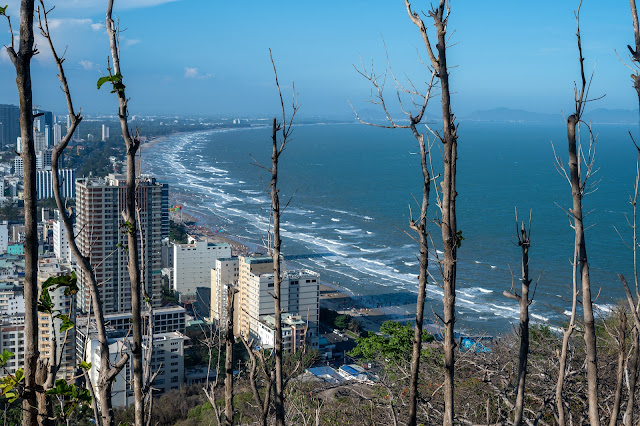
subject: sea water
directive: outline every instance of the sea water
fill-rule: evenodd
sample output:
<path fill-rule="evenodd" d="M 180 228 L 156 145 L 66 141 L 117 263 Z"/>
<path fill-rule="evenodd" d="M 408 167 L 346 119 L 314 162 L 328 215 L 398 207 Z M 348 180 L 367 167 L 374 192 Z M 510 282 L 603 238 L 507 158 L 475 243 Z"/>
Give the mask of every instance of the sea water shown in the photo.
<path fill-rule="evenodd" d="M 410 131 L 403 129 L 388 130 L 356 124 L 297 125 L 279 163 L 279 186 L 281 190 L 283 252 L 288 256 L 301 255 L 299 259 L 286 261 L 285 268 L 307 268 L 321 273 L 322 280 L 347 290 L 371 307 L 415 303 L 418 269 L 418 246 L 409 227 L 410 214 L 419 215 L 422 188 L 419 149 Z M 515 210 L 528 225 L 531 210 L 530 276 L 535 297 L 530 309 L 533 321 L 557 327 L 567 320 L 566 313 L 570 308 L 574 235 L 570 226 L 571 188 L 561 169 L 556 166 L 552 144 L 566 166 L 567 152 L 566 128 L 561 118 L 555 124 L 462 122 L 459 127 L 457 193 L 458 228 L 464 239 L 459 250 L 456 310 L 460 327 L 479 332 L 497 333 L 509 330 L 518 318 L 519 306 L 501 294 L 514 284 L 519 292 L 521 272 L 520 249 L 517 244 Z M 231 130 L 215 130 L 173 135 L 143 151 L 143 170 L 166 182 L 190 214 L 209 227 L 257 246 L 267 241 L 270 206 L 268 191 L 271 148 L 271 128 L 260 127 Z M 617 274 L 623 273 L 633 287 L 632 231 L 629 225 L 633 212 L 629 200 L 635 180 L 637 151 L 628 134 L 629 125 L 593 125 L 597 138 L 595 166 L 584 202 L 586 237 L 593 293 L 599 312 L 608 313 L 624 296 Z M 432 186 L 428 218 L 433 245 L 429 273 L 427 319 L 441 310 L 442 291 L 437 259 L 442 253 L 436 194 Z M 431 148 L 435 177 L 442 173 L 442 145 L 435 140 Z M 584 157 L 590 156 L 588 134 L 583 129 Z"/>

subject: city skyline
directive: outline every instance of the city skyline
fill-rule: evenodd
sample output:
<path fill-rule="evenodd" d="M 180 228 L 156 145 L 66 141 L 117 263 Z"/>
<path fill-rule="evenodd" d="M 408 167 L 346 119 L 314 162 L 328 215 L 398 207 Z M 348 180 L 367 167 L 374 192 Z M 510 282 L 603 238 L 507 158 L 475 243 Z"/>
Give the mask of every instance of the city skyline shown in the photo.
<path fill-rule="evenodd" d="M 271 115 L 278 107 L 268 49 L 272 49 L 285 95 L 289 97 L 293 80 L 300 97 L 302 115 L 353 116 L 347 100 L 364 109 L 370 86 L 352 69 L 362 61 L 382 73 L 386 67 L 385 43 L 396 74 L 412 76 L 416 84 L 428 78 L 416 52 L 425 58 L 424 47 L 416 27 L 409 21 L 402 2 L 369 4 L 362 1 L 336 2 L 317 7 L 286 1 L 277 8 L 259 2 L 216 4 L 197 0 L 143 0 L 114 5 L 124 31 L 121 38 L 123 72 L 130 97 L 130 114 Z M 545 2 L 532 6 L 500 2 L 491 9 L 477 2 L 453 8 L 449 31 L 453 33 L 449 54 L 454 106 L 460 115 L 479 110 L 504 107 L 562 114 L 572 107 L 573 82 L 578 76 L 574 10 L 578 4 Z M 65 65 L 76 104 L 88 113 L 113 114 L 118 110 L 115 100 L 108 90 L 97 91 L 95 82 L 107 69 L 108 42 L 103 26 L 105 5 L 96 1 L 69 1 L 59 1 L 50 17 L 52 34 L 60 52 L 68 45 Z M 586 1 L 581 12 L 583 48 L 588 72 L 597 63 L 591 92 L 594 97 L 607 95 L 590 108 L 635 109 L 628 69 L 617 56 L 629 63 L 626 45 L 634 41 L 628 4 L 614 4 L 605 12 Z M 41 36 L 35 39 L 40 51 L 33 63 L 34 104 L 55 111 L 65 110 L 54 65 Z M 0 76 L 12 82 L 15 72 L 5 53 L 0 53 Z M 2 85 L 0 103 L 17 103 L 17 94 L 13 85 Z M 10 43 L 6 20 L 0 22 L 1 44 Z M 17 32 L 17 1 L 11 0 L 8 9 Z M 417 11 L 428 5 L 414 2 Z"/>

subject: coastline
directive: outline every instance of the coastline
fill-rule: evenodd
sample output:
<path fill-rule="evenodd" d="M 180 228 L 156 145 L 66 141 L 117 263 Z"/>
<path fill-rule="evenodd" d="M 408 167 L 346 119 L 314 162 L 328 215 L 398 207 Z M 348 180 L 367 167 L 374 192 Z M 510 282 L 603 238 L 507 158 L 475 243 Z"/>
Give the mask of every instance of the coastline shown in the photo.
<path fill-rule="evenodd" d="M 377 299 L 375 296 L 365 296 L 355 295 L 348 290 L 331 283 L 320 281 L 320 307 L 330 309 L 341 314 L 347 314 L 361 322 L 363 329 L 372 332 L 378 332 L 383 322 L 391 320 L 402 322 L 412 321 L 411 308 L 415 309 L 414 305 L 408 304 L 404 305 L 394 304 L 389 300 L 379 299 L 375 307 L 373 305 Z M 188 235 L 211 242 L 226 243 L 231 245 L 233 255 L 248 255 L 255 251 L 238 239 L 221 232 L 215 232 L 210 228 L 199 224 L 198 219 L 187 212 L 170 212 L 170 217 L 174 222 L 184 224 Z M 180 204 L 180 198 L 174 195 L 172 204 Z"/>

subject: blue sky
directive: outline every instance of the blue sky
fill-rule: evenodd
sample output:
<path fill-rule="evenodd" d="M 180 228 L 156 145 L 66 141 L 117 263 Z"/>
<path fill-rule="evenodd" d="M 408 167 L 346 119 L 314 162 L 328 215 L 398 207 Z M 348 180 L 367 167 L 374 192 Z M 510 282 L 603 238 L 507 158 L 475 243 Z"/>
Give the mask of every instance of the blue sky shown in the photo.
<path fill-rule="evenodd" d="M 288 92 L 294 80 L 304 115 L 349 116 L 348 98 L 361 109 L 369 93 L 369 84 L 353 70 L 352 64 L 359 64 L 361 58 L 381 73 L 386 67 L 383 36 L 396 74 L 411 76 L 416 83 L 425 81 L 428 75 L 417 54 L 427 59 L 418 31 L 408 19 L 403 0 L 327 0 L 323 2 L 292 1 L 146 0 L 116 0 L 116 11 L 122 26 L 122 66 L 132 114 L 272 115 L 278 107 L 268 49 L 273 50 L 281 82 Z M 454 111 L 460 116 L 476 110 L 504 107 L 555 113 L 572 109 L 573 81 L 578 77 L 574 11 L 578 1 L 487 1 L 453 1 L 449 30 L 452 34 L 449 58 Z M 57 7 L 51 15 L 53 37 L 60 51 L 68 45 L 66 67 L 76 105 L 89 113 L 116 113 L 116 100 L 107 90 L 97 91 L 95 84 L 106 68 L 108 41 L 103 26 L 106 0 L 62 0 L 46 3 Z M 600 2 L 585 0 L 581 12 L 583 47 L 589 72 L 598 61 L 591 94 L 607 96 L 591 107 L 637 109 L 637 99 L 629 77 L 631 71 L 618 60 L 615 51 L 629 63 L 626 45 L 634 40 L 628 1 Z M 56 77 L 56 70 L 43 42 L 33 67 L 34 103 L 55 111 L 64 111 L 64 102 Z M 0 56 L 0 103 L 16 103 L 15 72 L 4 52 Z M 0 44 L 7 44 L 10 40 L 6 21 L 0 21 Z M 17 0 L 5 0 L 16 27 L 18 20 Z M 426 10 L 431 3 L 413 0 L 415 10 Z M 388 83 L 389 97 L 393 96 L 393 86 Z"/>

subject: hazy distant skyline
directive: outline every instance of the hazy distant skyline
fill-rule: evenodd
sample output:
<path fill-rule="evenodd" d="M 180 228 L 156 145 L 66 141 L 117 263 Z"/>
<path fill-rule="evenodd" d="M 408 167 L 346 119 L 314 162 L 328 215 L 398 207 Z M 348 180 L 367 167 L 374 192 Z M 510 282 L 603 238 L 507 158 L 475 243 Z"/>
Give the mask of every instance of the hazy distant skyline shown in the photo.
<path fill-rule="evenodd" d="M 285 0 L 274 3 L 253 1 L 239 2 L 215 2 L 208 0 L 116 0 L 115 8 L 123 29 L 121 62 L 132 114 L 271 115 L 279 108 L 267 49 L 272 48 L 281 82 L 288 94 L 294 80 L 304 115 L 350 116 L 349 99 L 362 110 L 370 89 L 367 82 L 353 70 L 352 64 L 372 64 L 380 74 L 387 67 L 382 37 L 386 43 L 395 74 L 409 74 L 417 84 L 429 77 L 416 52 L 427 58 L 419 33 L 407 16 L 403 0 L 385 1 L 344 0 L 315 3 Z M 452 47 L 448 50 L 454 110 L 460 116 L 478 110 L 505 107 L 552 113 L 572 110 L 573 82 L 578 76 L 574 10 L 579 2 L 497 2 L 453 1 L 449 29 Z M 114 114 L 117 110 L 116 98 L 106 90 L 97 91 L 95 82 L 106 70 L 109 43 L 103 26 L 106 0 L 62 0 L 45 4 L 57 7 L 50 16 L 52 35 L 59 51 L 68 46 L 65 64 L 76 106 L 88 113 Z M 585 0 L 581 10 L 581 29 L 586 68 L 590 72 L 597 60 L 591 95 L 607 97 L 589 107 L 637 109 L 637 99 L 629 76 L 632 71 L 620 62 L 613 49 L 629 64 L 627 45 L 633 43 L 633 31 L 628 2 L 606 4 Z M 38 42 L 40 53 L 33 62 L 34 104 L 60 113 L 66 110 L 56 77 L 56 70 L 45 43 Z M 0 54 L 0 103 L 17 103 L 15 72 L 4 51 Z M 19 23 L 18 0 L 7 1 L 15 32 Z M 0 45 L 11 42 L 6 19 L 0 20 Z M 431 3 L 413 1 L 413 9 L 426 11 Z"/>

